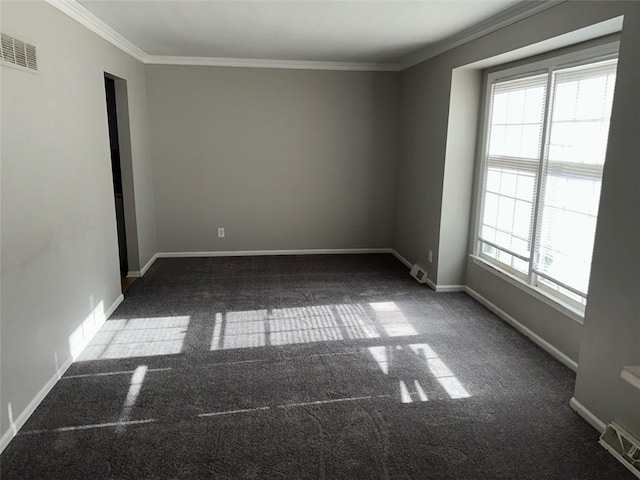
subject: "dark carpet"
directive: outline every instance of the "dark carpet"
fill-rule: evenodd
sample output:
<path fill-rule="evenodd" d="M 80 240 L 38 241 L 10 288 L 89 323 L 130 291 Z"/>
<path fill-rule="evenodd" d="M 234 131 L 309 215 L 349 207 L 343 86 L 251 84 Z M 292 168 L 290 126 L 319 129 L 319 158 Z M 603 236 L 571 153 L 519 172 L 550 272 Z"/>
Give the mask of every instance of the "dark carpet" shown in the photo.
<path fill-rule="evenodd" d="M 154 479 L 158 478 L 266 479 L 631 479 L 635 477 L 597 444 L 598 434 L 568 407 L 575 379 L 574 374 L 464 293 L 436 293 L 412 280 L 406 268 L 390 255 L 343 255 L 335 256 L 306 256 L 161 259 L 130 289 L 123 303 L 51 392 L 1 456 L 1 479 Z"/>

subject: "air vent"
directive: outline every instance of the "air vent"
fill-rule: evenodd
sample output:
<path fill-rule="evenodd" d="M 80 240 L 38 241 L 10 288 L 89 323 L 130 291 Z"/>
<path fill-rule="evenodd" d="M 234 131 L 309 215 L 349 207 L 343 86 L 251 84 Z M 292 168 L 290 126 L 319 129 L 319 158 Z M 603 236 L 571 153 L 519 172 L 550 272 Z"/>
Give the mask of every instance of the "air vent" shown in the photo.
<path fill-rule="evenodd" d="M 35 46 L 24 42 L 4 33 L 1 33 L 0 52 L 0 59 L 6 62 L 25 68 L 36 71 L 38 70 L 37 61 L 36 50 Z"/>
<path fill-rule="evenodd" d="M 600 438 L 599 443 L 603 446 L 624 465 L 640 479 L 640 441 L 629 432 L 612 421 L 606 428 Z"/>
<path fill-rule="evenodd" d="M 418 264 L 414 264 L 410 272 L 411 276 L 415 278 L 419 283 L 426 283 L 427 281 L 427 272 L 422 266 Z"/>

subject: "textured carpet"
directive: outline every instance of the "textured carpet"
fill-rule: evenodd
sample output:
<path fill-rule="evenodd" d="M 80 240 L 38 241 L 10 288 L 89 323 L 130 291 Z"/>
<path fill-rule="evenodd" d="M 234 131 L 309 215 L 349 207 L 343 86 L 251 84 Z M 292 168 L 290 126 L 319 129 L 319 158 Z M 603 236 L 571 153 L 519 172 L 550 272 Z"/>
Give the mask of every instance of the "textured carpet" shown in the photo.
<path fill-rule="evenodd" d="M 435 293 L 411 279 L 406 268 L 390 255 L 343 255 L 172 259 L 159 259 L 144 277 L 132 286 L 125 300 L 44 401 L 1 456 L 0 473 L 3 479 L 209 478 L 222 479 L 630 479 L 635 478 L 597 444 L 597 433 L 567 406 L 573 392 L 574 374 L 464 293 Z"/>

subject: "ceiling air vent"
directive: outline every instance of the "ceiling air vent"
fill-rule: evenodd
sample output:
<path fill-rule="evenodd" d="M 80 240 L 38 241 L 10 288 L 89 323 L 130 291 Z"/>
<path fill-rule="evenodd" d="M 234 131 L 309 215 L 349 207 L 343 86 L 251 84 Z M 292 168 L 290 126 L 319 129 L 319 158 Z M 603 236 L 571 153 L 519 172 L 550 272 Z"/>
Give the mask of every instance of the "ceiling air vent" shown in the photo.
<path fill-rule="evenodd" d="M 0 59 L 11 64 L 31 70 L 36 71 L 38 70 L 37 64 L 36 47 L 4 33 L 1 33 L 0 52 Z"/>

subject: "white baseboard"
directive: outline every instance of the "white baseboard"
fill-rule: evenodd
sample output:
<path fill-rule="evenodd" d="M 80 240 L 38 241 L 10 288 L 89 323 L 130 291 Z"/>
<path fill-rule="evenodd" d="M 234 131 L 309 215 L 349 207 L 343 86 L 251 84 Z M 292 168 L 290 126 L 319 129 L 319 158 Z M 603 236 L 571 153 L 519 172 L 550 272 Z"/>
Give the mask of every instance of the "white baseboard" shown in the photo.
<path fill-rule="evenodd" d="M 427 277 L 426 281 L 425 282 L 431 289 L 437 292 L 437 286 L 431 279 Z"/>
<path fill-rule="evenodd" d="M 104 315 L 105 321 L 109 319 L 110 316 L 114 313 L 117 308 L 122 302 L 124 299 L 124 295 L 120 294 L 109 308 L 110 309 L 106 310 Z"/>
<path fill-rule="evenodd" d="M 432 287 L 435 291 L 439 293 L 458 292 L 465 292 L 466 290 L 466 286 L 464 285 L 437 285 L 432 282 L 431 283 Z"/>
<path fill-rule="evenodd" d="M 158 257 L 158 255 L 156 252 L 150 259 L 141 270 L 140 273 L 141 275 L 139 276 L 144 276 L 149 269 L 151 267 Z"/>
<path fill-rule="evenodd" d="M 459 292 L 467 290 L 465 285 L 438 285 L 433 282 L 430 278 L 427 278 L 425 283 L 436 292 Z M 411 269 L 413 265 L 405 258 L 394 249 L 390 249 L 390 253 L 391 253 L 406 266 Z"/>
<path fill-rule="evenodd" d="M 136 278 L 143 277 L 148 270 L 153 264 L 158 257 L 158 254 L 154 254 L 144 267 L 139 271 L 130 271 L 127 273 L 127 277 L 132 278 Z"/>
<path fill-rule="evenodd" d="M 9 428 L 0 438 L 0 453 L 2 452 L 26 422 L 36 409 L 38 406 L 64 374 L 71 364 L 73 360 L 70 356 L 55 373 L 45 384 L 9 427 Z"/>
<path fill-rule="evenodd" d="M 406 266 L 410 269 L 412 268 L 412 264 L 405 258 L 394 249 L 391 249 L 390 252 L 391 253 Z"/>
<path fill-rule="evenodd" d="M 33 398 L 20 414 L 13 422 L 0 438 L 0 454 L 23 426 L 29 418 L 73 362 L 73 357 L 69 356 L 62 365 Z M 94 335 L 104 323 L 114 312 L 124 299 L 124 295 L 120 294 L 109 308 L 105 311 L 100 323 L 96 326 Z M 87 339 L 85 346 L 89 343 L 92 338 Z"/>
<path fill-rule="evenodd" d="M 281 255 L 306 255 L 329 254 L 356 254 L 379 253 L 392 253 L 392 249 L 388 248 L 355 248 L 353 249 L 313 249 L 291 250 L 264 250 L 242 251 L 211 251 L 189 252 L 159 252 L 154 256 L 158 258 L 175 258 L 198 257 L 216 257 L 239 256 L 258 256 Z"/>
<path fill-rule="evenodd" d="M 583 405 L 573 397 L 572 397 L 569 403 L 570 407 L 575 411 L 585 420 L 600 433 L 601 433 L 605 430 L 606 424 L 596 416 Z"/>
<path fill-rule="evenodd" d="M 487 299 L 474 290 L 467 286 L 464 291 L 468 294 L 515 328 L 559 361 L 572 370 L 577 371 L 578 364 L 558 349 L 528 328 Z"/>

